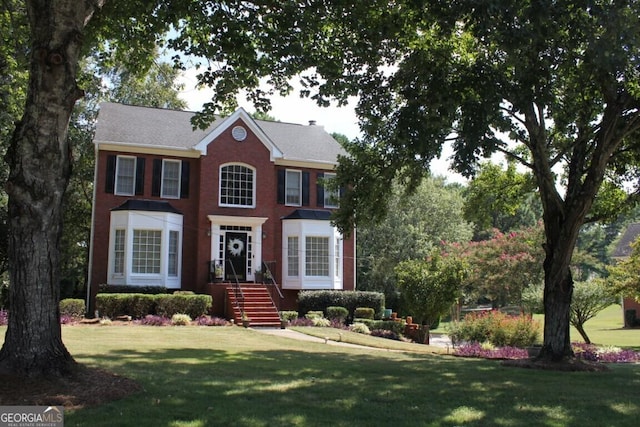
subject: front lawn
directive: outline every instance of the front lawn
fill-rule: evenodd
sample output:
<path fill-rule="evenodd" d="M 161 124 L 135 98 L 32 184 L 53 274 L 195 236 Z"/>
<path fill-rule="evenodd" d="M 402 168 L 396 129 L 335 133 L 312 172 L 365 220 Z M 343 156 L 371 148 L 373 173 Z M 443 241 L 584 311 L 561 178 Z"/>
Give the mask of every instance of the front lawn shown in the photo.
<path fill-rule="evenodd" d="M 64 413 L 66 426 L 323 426 L 361 426 L 384 425 L 413 426 L 596 426 L 606 425 L 635 426 L 640 415 L 640 365 L 612 365 L 610 371 L 595 373 L 562 373 L 502 367 L 497 361 L 458 358 L 449 356 L 348 348 L 278 337 L 239 327 L 63 326 L 63 339 L 76 360 L 87 365 L 103 368 L 137 380 L 144 390 L 119 401 Z"/>

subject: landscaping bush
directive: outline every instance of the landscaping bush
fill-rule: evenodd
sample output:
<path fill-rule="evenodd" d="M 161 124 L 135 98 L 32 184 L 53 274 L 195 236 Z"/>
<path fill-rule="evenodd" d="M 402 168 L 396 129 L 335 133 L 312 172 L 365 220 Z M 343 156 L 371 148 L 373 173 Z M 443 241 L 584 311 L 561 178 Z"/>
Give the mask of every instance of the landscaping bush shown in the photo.
<path fill-rule="evenodd" d="M 350 325 L 349 330 L 357 333 L 369 335 L 371 332 L 368 326 L 363 323 L 357 322 Z"/>
<path fill-rule="evenodd" d="M 331 322 L 330 320 L 323 317 L 314 317 L 309 319 L 312 321 L 313 326 L 318 327 L 329 327 L 331 326 Z"/>
<path fill-rule="evenodd" d="M 8 312 L 5 310 L 4 309 L 0 309 L 0 326 L 6 326 L 8 323 Z"/>
<path fill-rule="evenodd" d="M 324 315 L 323 311 L 310 311 L 305 314 L 305 318 L 313 320 L 314 319 L 319 318 L 323 318 L 324 316 Z"/>
<path fill-rule="evenodd" d="M 345 307 L 349 312 L 349 319 L 355 317 L 354 314 L 356 307 L 370 307 L 374 309 L 375 316 L 381 317 L 385 306 L 385 301 L 384 294 L 379 292 L 355 291 L 340 291 L 321 290 L 317 291 L 303 291 L 299 293 L 298 300 L 298 308 L 301 315 L 305 314 L 309 311 L 321 311 L 325 312 L 328 307 L 335 306 Z"/>
<path fill-rule="evenodd" d="M 207 314 L 212 304 L 212 297 L 209 295 L 191 295 L 175 294 L 173 295 L 158 295 L 155 297 L 156 305 L 156 313 L 163 316 L 169 317 L 179 313 L 186 314 L 192 318 L 196 318 L 202 315 Z"/>
<path fill-rule="evenodd" d="M 338 306 L 331 306 L 326 308 L 326 317 L 333 321 L 338 321 L 342 323 L 346 320 L 349 314 L 348 310 L 344 307 Z"/>
<path fill-rule="evenodd" d="M 131 316 L 137 319 L 142 318 L 147 315 L 155 313 L 156 301 L 156 296 L 149 294 L 127 294 L 127 297 L 125 297 L 126 303 L 126 314 Z"/>
<path fill-rule="evenodd" d="M 297 311 L 282 311 L 281 310 L 280 315 L 281 320 L 283 320 L 291 322 L 297 319 L 298 319 L 299 316 Z"/>
<path fill-rule="evenodd" d="M 85 311 L 85 304 L 84 300 L 80 299 L 70 299 L 64 299 L 59 302 L 59 308 L 61 317 L 64 316 L 68 316 L 74 319 L 79 319 L 84 317 Z"/>
<path fill-rule="evenodd" d="M 114 318 L 120 315 L 128 315 L 129 313 L 128 300 L 130 299 L 129 294 L 101 294 L 96 295 L 96 309 L 101 317 L 105 317 Z"/>
<path fill-rule="evenodd" d="M 392 332 L 399 336 L 403 335 L 406 323 L 403 321 L 379 320 L 375 321 L 369 326 L 373 334 L 373 330 L 383 330 Z"/>
<path fill-rule="evenodd" d="M 538 340 L 540 325 L 529 316 L 511 316 L 501 312 L 495 311 L 478 313 L 471 313 L 466 315 L 463 321 L 451 324 L 449 328 L 449 336 L 454 344 L 462 342 L 473 343 L 471 342 L 483 343 L 488 342 L 498 347 L 524 347 L 532 345 Z"/>
<path fill-rule="evenodd" d="M 143 286 L 121 285 L 116 285 L 100 284 L 98 290 L 99 293 L 120 293 L 118 294 L 126 293 L 155 294 L 165 294 L 168 292 L 167 288 L 160 286 Z"/>
<path fill-rule="evenodd" d="M 171 316 L 171 324 L 177 326 L 185 326 L 190 324 L 192 320 L 192 319 L 189 315 L 181 313 L 177 313 Z"/>
<path fill-rule="evenodd" d="M 297 318 L 290 320 L 290 326 L 313 326 L 313 320 L 302 317 L 297 317 Z"/>
<path fill-rule="evenodd" d="M 371 329 L 373 329 L 375 324 L 375 322 L 373 319 L 363 318 L 354 318 L 353 324 L 357 323 L 361 323 L 364 324 Z"/>
<path fill-rule="evenodd" d="M 369 319 L 373 320 L 374 319 L 374 315 L 375 313 L 373 308 L 365 307 L 357 307 L 354 312 L 354 317 L 357 318 L 365 319 Z"/>

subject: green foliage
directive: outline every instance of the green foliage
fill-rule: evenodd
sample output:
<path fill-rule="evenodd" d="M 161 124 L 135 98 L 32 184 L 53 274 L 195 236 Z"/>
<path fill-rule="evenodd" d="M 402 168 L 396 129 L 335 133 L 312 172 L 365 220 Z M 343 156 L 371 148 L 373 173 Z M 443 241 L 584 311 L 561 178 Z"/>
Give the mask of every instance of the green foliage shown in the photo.
<path fill-rule="evenodd" d="M 298 312 L 296 311 L 282 311 L 281 310 L 280 315 L 281 320 L 289 321 L 289 322 L 298 318 Z"/>
<path fill-rule="evenodd" d="M 515 347 L 524 347 L 532 345 L 539 339 L 540 329 L 540 324 L 530 316 L 511 316 L 498 311 L 487 311 L 489 312 L 473 313 L 467 314 L 463 320 L 459 322 L 454 322 L 449 325 L 448 333 L 454 343 L 466 342 L 489 343 L 497 347 L 502 347 L 506 346 Z"/>
<path fill-rule="evenodd" d="M 377 292 L 355 291 L 333 291 L 324 290 L 320 291 L 303 291 L 298 294 L 298 309 L 301 314 L 305 314 L 309 311 L 320 311 L 325 312 L 328 306 L 341 306 L 347 308 L 352 318 L 356 307 L 369 307 L 373 308 L 377 316 L 381 317 L 385 304 L 384 294 Z"/>
<path fill-rule="evenodd" d="M 326 316 L 328 319 L 343 322 L 348 318 L 349 312 L 345 307 L 335 306 L 331 306 L 326 308 Z"/>
<path fill-rule="evenodd" d="M 108 317 L 112 318 L 122 315 L 129 315 L 135 318 L 142 318 L 149 314 L 156 314 L 166 317 L 170 317 L 176 314 L 188 314 L 192 319 L 208 313 L 212 304 L 212 297 L 209 295 L 188 295 L 180 294 L 176 295 L 164 294 L 158 294 L 154 295 L 144 294 L 115 293 L 111 294 L 105 293 L 99 293 L 96 297 L 96 307 L 101 317 Z"/>
<path fill-rule="evenodd" d="M 393 332 L 399 336 L 404 334 L 404 330 L 406 323 L 403 321 L 381 320 L 375 320 L 370 324 L 366 325 L 372 330 L 385 330 Z"/>
<path fill-rule="evenodd" d="M 616 302 L 615 295 L 604 279 L 594 279 L 584 282 L 575 282 L 571 304 L 570 317 L 570 324 L 574 326 L 581 335 L 587 344 L 592 343 L 584 328 L 584 324 L 610 305 Z"/>
<path fill-rule="evenodd" d="M 485 162 L 480 165 L 479 171 L 464 190 L 464 215 L 466 220 L 475 224 L 476 235 L 493 229 L 497 229 L 503 232 L 534 226 L 541 218 L 542 212 L 539 199 L 536 198 L 534 181 L 531 174 L 519 173 L 514 162 L 509 162 L 505 171 L 501 165 Z"/>
<path fill-rule="evenodd" d="M 328 319 L 323 317 L 313 317 L 309 319 L 311 319 L 313 326 L 318 327 L 330 327 L 332 322 Z"/>
<path fill-rule="evenodd" d="M 448 311 L 461 295 L 461 287 L 467 276 L 467 268 L 464 263 L 453 257 L 443 256 L 435 251 L 428 260 L 411 260 L 402 262 L 395 268 L 404 306 L 407 312 L 411 314 L 419 324 L 432 324 Z"/>
<path fill-rule="evenodd" d="M 170 317 L 176 314 L 181 313 L 189 315 L 192 319 L 208 313 L 212 305 L 212 297 L 209 295 L 160 295 L 162 294 L 156 296 L 156 314 L 163 316 Z"/>
<path fill-rule="evenodd" d="M 350 331 L 362 334 L 370 335 L 371 333 L 370 329 L 369 328 L 366 324 L 358 322 L 356 322 L 349 326 Z"/>
<path fill-rule="evenodd" d="M 374 309 L 367 307 L 357 307 L 354 312 L 354 318 L 363 319 L 369 319 L 373 320 L 374 318 Z"/>
<path fill-rule="evenodd" d="M 143 286 L 121 285 L 116 285 L 100 284 L 98 293 L 129 293 L 152 294 L 164 294 L 168 292 L 167 288 L 160 286 Z"/>
<path fill-rule="evenodd" d="M 314 319 L 324 318 L 324 314 L 323 311 L 317 310 L 319 311 L 309 311 L 305 314 L 305 318 L 313 320 Z"/>
<path fill-rule="evenodd" d="M 171 316 L 171 324 L 177 326 L 184 326 L 188 325 L 192 322 L 192 318 L 189 315 L 180 313 L 177 313 Z"/>
<path fill-rule="evenodd" d="M 70 316 L 74 318 L 80 318 L 84 317 L 85 313 L 85 304 L 84 300 L 80 299 L 64 299 L 59 302 L 60 315 L 66 315 Z"/>
<path fill-rule="evenodd" d="M 438 246 L 441 241 L 462 242 L 470 240 L 473 234 L 472 225 L 464 220 L 462 210 L 464 203 L 460 186 L 446 184 L 442 177 L 427 177 L 421 181 L 413 194 L 407 195 L 398 181 L 394 181 L 389 203 L 396 208 L 389 211 L 383 221 L 377 224 L 359 226 L 357 241 L 357 257 L 359 264 L 357 271 L 357 283 L 360 290 L 384 292 L 386 307 L 400 307 L 396 278 L 393 269 L 400 261 L 426 257 L 434 247 Z"/>
<path fill-rule="evenodd" d="M 640 239 L 631 243 L 631 252 L 630 256 L 622 260 L 616 264 L 608 268 L 610 274 L 609 279 L 612 291 L 622 296 L 640 299 Z"/>
<path fill-rule="evenodd" d="M 521 302 L 523 310 L 529 314 L 544 314 L 544 305 L 543 301 L 544 293 L 544 287 L 541 283 L 539 284 L 533 284 L 525 288 L 522 293 L 522 298 Z"/>

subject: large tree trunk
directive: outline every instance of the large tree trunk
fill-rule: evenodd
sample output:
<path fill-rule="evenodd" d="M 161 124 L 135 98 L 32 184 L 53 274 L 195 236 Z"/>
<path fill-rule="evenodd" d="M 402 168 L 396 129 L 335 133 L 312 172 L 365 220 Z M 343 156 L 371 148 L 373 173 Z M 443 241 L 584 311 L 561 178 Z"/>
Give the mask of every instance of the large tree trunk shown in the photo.
<path fill-rule="evenodd" d="M 29 0 L 27 4 L 30 26 L 31 51 L 29 83 L 24 115 L 17 125 L 6 157 L 10 170 L 7 186 L 10 234 L 9 249 L 10 271 L 10 307 L 9 322 L 4 344 L 0 352 L 0 367 L 25 375 L 62 374 L 68 373 L 74 362 L 62 341 L 59 320 L 59 246 L 62 227 L 63 196 L 70 176 L 70 148 L 67 141 L 68 122 L 75 102 L 82 94 L 75 82 L 83 30 L 96 4 L 74 0 Z"/>

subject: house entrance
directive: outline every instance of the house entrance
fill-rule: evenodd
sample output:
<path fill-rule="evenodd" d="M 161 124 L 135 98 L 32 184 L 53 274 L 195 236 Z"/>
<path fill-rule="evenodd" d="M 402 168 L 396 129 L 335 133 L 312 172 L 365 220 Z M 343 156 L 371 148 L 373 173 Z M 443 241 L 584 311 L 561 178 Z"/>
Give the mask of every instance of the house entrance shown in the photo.
<path fill-rule="evenodd" d="M 240 281 L 246 281 L 247 267 L 247 251 L 248 247 L 247 242 L 248 240 L 246 232 L 235 232 L 227 231 L 225 234 L 225 267 L 225 279 L 228 281 L 235 281 L 236 279 Z"/>

